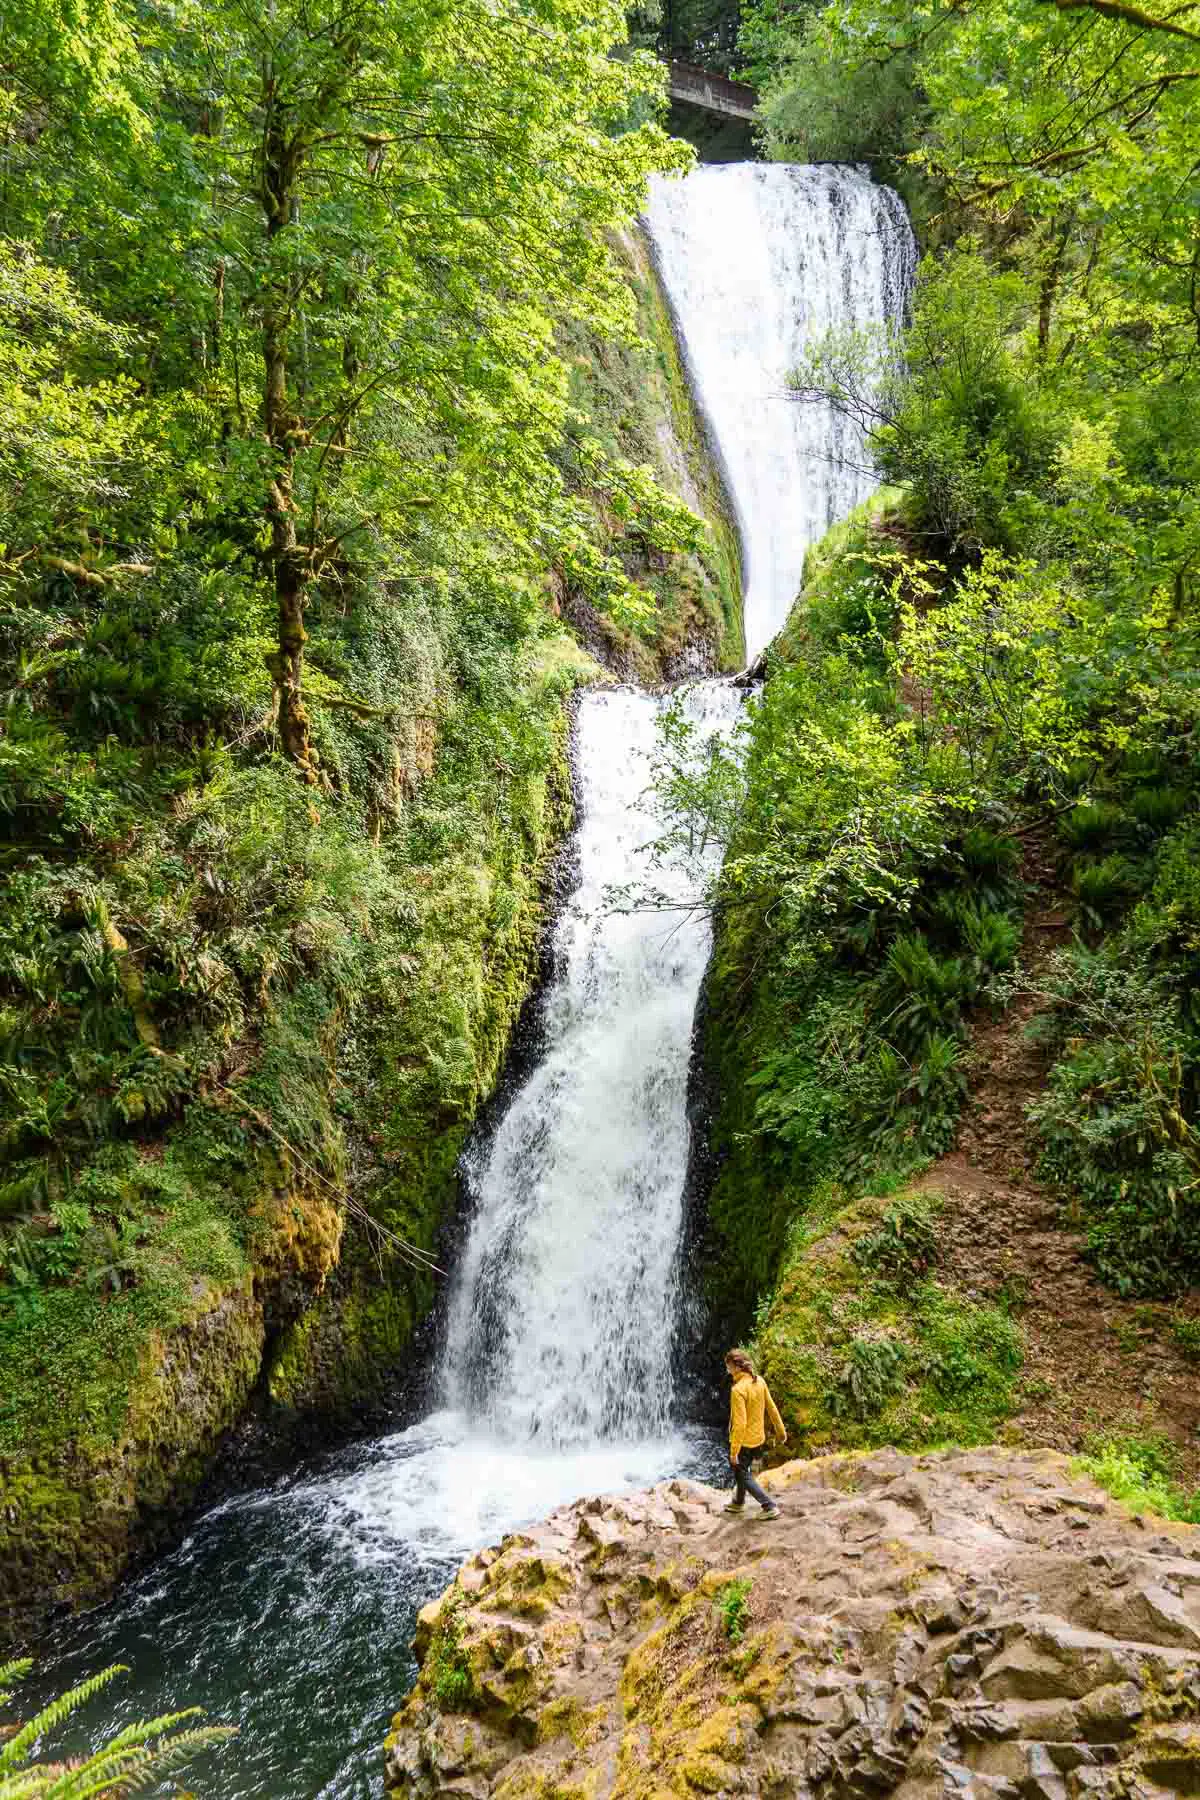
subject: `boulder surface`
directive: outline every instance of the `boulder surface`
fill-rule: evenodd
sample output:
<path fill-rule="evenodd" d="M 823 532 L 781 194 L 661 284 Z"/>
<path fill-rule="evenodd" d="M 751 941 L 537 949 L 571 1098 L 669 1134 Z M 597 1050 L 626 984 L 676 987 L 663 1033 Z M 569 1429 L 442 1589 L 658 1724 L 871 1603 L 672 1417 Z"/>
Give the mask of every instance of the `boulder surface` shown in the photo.
<path fill-rule="evenodd" d="M 726 1494 L 680 1479 L 642 1493 L 582 1500 L 466 1562 L 449 1591 L 421 1614 L 416 1641 L 421 1674 L 386 1743 L 387 1788 L 396 1795 L 509 1800 L 667 1800 L 668 1796 L 762 1795 L 763 1800 L 840 1800 L 840 1796 L 1033 1800 L 1200 1795 L 1200 1529 L 1135 1519 L 1055 1453 L 988 1450 L 904 1456 L 890 1452 L 788 1463 L 767 1476 L 784 1510 L 778 1521 L 725 1515 Z"/>

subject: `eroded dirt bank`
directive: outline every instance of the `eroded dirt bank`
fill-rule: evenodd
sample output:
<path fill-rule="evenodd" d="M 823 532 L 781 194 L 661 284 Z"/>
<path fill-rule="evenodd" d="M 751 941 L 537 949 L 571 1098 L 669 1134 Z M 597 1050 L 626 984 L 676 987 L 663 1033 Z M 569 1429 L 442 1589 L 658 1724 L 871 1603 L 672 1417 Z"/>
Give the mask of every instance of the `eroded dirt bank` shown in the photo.
<path fill-rule="evenodd" d="M 1038 1800 L 1200 1793 L 1200 1529 L 1136 1520 L 1051 1450 L 1018 1454 L 990 1450 L 905 1456 L 890 1452 L 788 1463 L 768 1476 L 785 1510 L 778 1523 L 724 1515 L 725 1494 L 680 1480 L 638 1495 L 581 1501 L 468 1561 L 445 1596 L 423 1612 L 417 1640 L 422 1673 L 387 1742 L 387 1786 L 394 1794 L 528 1800 L 648 1800 L 669 1795 L 733 1794 L 808 1800 L 889 1794 L 910 1800 L 956 1795 Z"/>

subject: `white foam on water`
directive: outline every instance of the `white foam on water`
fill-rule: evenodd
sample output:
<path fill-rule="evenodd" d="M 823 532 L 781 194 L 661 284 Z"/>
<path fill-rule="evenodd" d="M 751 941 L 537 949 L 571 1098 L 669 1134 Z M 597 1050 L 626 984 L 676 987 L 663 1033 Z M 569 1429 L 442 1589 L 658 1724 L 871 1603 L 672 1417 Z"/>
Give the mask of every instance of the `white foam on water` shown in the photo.
<path fill-rule="evenodd" d="M 601 1494 L 648 1486 L 695 1462 L 697 1444 L 685 1434 L 675 1433 L 637 1442 L 607 1441 L 569 1450 L 501 1439 L 486 1433 L 462 1413 L 443 1411 L 371 1447 L 371 1461 L 355 1471 L 290 1489 L 286 1501 L 306 1513 L 362 1567 L 388 1563 L 402 1544 L 408 1557 L 436 1565 L 458 1562 L 476 1550 L 586 1494 Z"/>

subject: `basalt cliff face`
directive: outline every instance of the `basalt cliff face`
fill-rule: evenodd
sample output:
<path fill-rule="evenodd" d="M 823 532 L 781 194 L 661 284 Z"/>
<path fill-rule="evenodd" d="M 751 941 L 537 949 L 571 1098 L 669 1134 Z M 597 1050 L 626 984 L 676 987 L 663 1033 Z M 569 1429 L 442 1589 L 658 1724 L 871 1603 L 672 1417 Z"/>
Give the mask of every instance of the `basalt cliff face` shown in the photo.
<path fill-rule="evenodd" d="M 1133 1519 L 1054 1452 L 839 1456 L 785 1465 L 768 1476 L 784 1510 L 779 1522 L 724 1516 L 725 1494 L 680 1480 L 638 1495 L 581 1501 L 468 1561 L 445 1596 L 422 1614 L 417 1644 L 421 1675 L 387 1742 L 387 1787 L 395 1795 L 507 1800 L 653 1800 L 701 1794 L 816 1800 L 892 1794 L 903 1800 L 992 1795 L 997 1800 L 1070 1800 L 1200 1793 L 1200 1530 Z"/>

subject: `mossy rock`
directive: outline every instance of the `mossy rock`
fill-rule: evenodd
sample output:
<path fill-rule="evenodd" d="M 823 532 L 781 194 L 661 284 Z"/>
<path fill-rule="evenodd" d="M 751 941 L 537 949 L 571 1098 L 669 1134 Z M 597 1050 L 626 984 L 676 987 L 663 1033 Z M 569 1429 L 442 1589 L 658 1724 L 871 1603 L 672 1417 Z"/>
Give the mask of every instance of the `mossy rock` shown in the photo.
<path fill-rule="evenodd" d="M 709 525 L 709 538 L 700 551 L 643 559 L 623 537 L 617 521 L 606 516 L 586 488 L 579 497 L 592 507 L 600 539 L 653 600 L 645 624 L 637 630 L 618 626 L 559 591 L 554 597 L 564 614 L 622 678 L 647 684 L 741 667 L 744 652 L 740 547 L 734 514 L 684 370 L 668 305 L 642 232 L 631 229 L 613 240 L 635 299 L 638 341 L 603 338 L 579 323 L 564 324 L 559 335 L 571 372 L 572 400 L 588 418 L 588 428 L 610 454 L 652 467 L 661 484 L 692 507 Z"/>
<path fill-rule="evenodd" d="M 147 1542 L 147 1521 L 164 1522 L 188 1502 L 223 1437 L 243 1412 L 258 1375 L 265 1335 L 264 1309 L 249 1281 L 239 1291 L 206 1297 L 192 1321 L 149 1338 L 129 1391 L 124 1419 L 111 1439 L 67 1441 L 29 1456 L 8 1454 L 0 1459 L 0 1596 L 0 1633 L 16 1639 L 25 1625 L 56 1606 L 87 1604 L 103 1596 L 133 1553 Z"/>
<path fill-rule="evenodd" d="M 894 1270 L 876 1265 L 875 1245 L 892 1243 L 895 1219 L 913 1213 L 930 1221 L 934 1235 L 940 1199 L 917 1186 L 902 1194 L 829 1205 L 797 1233 L 778 1280 L 757 1341 L 761 1364 L 794 1442 L 814 1452 L 888 1444 L 911 1449 L 950 1444 L 974 1445 L 991 1441 L 1017 1406 L 1015 1383 L 1023 1358 L 1021 1331 L 1001 1307 L 971 1300 L 937 1279 L 936 1270 Z"/>

